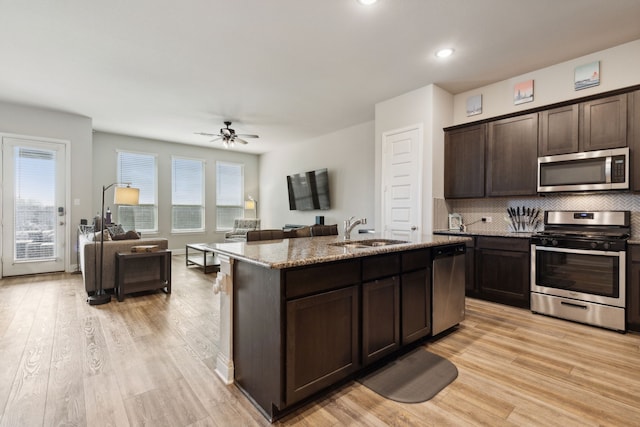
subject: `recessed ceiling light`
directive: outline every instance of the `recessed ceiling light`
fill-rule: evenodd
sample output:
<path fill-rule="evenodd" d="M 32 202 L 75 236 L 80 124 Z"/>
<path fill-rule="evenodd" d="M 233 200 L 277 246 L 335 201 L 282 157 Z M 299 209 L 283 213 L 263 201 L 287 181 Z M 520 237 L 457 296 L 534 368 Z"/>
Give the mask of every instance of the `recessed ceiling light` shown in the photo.
<path fill-rule="evenodd" d="M 371 5 L 377 2 L 377 0 L 357 0 L 358 2 L 359 3 L 363 5 Z"/>
<path fill-rule="evenodd" d="M 454 49 L 450 48 L 445 48 L 437 51 L 436 50 L 435 56 L 439 58 L 445 58 L 450 56 L 454 53 Z"/>

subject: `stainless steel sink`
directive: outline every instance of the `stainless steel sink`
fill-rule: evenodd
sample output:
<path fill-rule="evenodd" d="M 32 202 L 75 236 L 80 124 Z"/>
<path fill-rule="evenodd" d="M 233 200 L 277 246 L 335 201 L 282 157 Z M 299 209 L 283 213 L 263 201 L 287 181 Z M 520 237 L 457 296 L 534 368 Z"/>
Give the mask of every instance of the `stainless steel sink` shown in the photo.
<path fill-rule="evenodd" d="M 352 248 L 360 248 L 379 247 L 398 244 L 409 243 L 407 241 L 387 239 L 367 239 L 365 240 L 344 241 L 342 242 L 330 243 L 329 245 L 341 247 Z"/>

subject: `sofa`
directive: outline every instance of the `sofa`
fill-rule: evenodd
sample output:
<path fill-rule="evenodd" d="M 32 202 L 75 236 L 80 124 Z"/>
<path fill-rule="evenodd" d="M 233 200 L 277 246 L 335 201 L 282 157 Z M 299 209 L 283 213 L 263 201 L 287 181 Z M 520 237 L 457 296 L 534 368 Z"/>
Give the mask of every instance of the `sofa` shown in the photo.
<path fill-rule="evenodd" d="M 260 230 L 260 219 L 235 219 L 234 222 L 233 229 L 225 233 L 225 241 L 246 241 L 246 236 L 248 231 L 256 230 Z"/>
<path fill-rule="evenodd" d="M 85 287 L 87 294 L 93 294 L 97 287 L 97 283 L 100 266 L 100 236 L 93 233 L 84 233 L 79 235 L 78 239 L 79 261 Z M 161 249 L 168 249 L 168 240 L 165 238 L 136 238 L 138 239 L 118 240 L 104 240 L 104 247 L 103 272 L 103 289 L 112 289 L 115 285 L 115 254 L 118 252 L 131 252 L 132 246 L 145 245 L 157 245 Z M 143 264 L 136 273 L 136 278 L 143 277 L 148 277 L 149 280 L 158 278 L 160 273 L 157 268 L 151 268 L 145 269 Z M 109 233 L 105 229 L 105 236 Z M 153 258 L 148 260 L 153 263 Z"/>

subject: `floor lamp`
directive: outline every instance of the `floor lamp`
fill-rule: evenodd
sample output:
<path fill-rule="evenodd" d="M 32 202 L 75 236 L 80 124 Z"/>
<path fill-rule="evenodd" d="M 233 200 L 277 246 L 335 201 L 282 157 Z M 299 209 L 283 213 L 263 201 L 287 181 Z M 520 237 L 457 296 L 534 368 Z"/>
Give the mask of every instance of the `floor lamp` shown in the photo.
<path fill-rule="evenodd" d="M 254 210 L 255 213 L 253 217 L 257 219 L 257 200 L 250 196 L 248 196 L 248 200 L 244 201 L 244 206 L 245 210 Z"/>
<path fill-rule="evenodd" d="M 102 187 L 102 202 L 101 209 L 100 232 L 100 273 L 98 287 L 93 296 L 89 296 L 87 300 L 90 305 L 99 305 L 107 303 L 111 301 L 111 295 L 105 292 L 103 286 L 103 272 L 104 250 L 104 236 L 105 224 L 104 217 L 105 193 L 107 190 L 115 185 L 126 185 L 126 187 L 116 187 L 114 191 L 114 205 L 138 205 L 139 201 L 139 189 L 130 187 L 130 184 L 116 183 L 118 182 Z"/>

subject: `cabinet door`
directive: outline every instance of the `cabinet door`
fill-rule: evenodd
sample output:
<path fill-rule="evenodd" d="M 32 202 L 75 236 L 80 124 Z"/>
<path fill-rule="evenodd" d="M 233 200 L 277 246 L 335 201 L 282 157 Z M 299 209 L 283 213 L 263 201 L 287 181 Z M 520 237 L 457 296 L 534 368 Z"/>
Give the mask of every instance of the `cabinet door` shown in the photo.
<path fill-rule="evenodd" d="M 579 149 L 578 139 L 579 127 L 579 108 L 577 104 L 567 106 L 540 112 L 539 135 L 539 142 L 538 152 L 539 156 L 543 156 L 556 155 L 577 152 Z"/>
<path fill-rule="evenodd" d="M 332 384 L 356 371 L 360 367 L 359 338 L 359 308 L 358 285 L 346 288 L 288 301 L 286 305 L 287 318 L 286 329 L 286 405 L 290 405 Z"/>
<path fill-rule="evenodd" d="M 640 90 L 628 94 L 628 123 L 629 129 L 628 140 L 628 144 L 630 148 L 631 157 L 630 164 L 630 172 L 632 175 L 632 191 L 640 191 Z"/>
<path fill-rule="evenodd" d="M 362 283 L 362 327 L 363 365 L 367 365 L 398 349 L 400 345 L 400 303 L 399 280 L 398 276 Z"/>
<path fill-rule="evenodd" d="M 636 245 L 632 245 L 630 248 L 630 259 L 628 272 L 626 296 L 627 304 L 626 314 L 627 328 L 634 331 L 640 331 L 640 246 Z"/>
<path fill-rule="evenodd" d="M 488 123 L 487 165 L 486 196 L 492 196 L 535 195 L 537 190 L 536 181 L 538 134 L 538 113 L 534 113 L 496 121 Z"/>
<path fill-rule="evenodd" d="M 405 345 L 424 337 L 431 333 L 431 268 L 423 269 L 403 274 L 401 278 L 402 300 L 402 344 Z"/>
<path fill-rule="evenodd" d="M 580 150 L 585 151 L 606 149 L 623 147 L 627 147 L 627 94 L 614 96 L 581 103 L 580 107 Z"/>
<path fill-rule="evenodd" d="M 485 125 L 478 125 L 445 132 L 445 143 L 444 194 L 445 198 L 465 198 L 484 197 L 485 191 L 484 185 L 485 179 Z"/>
<path fill-rule="evenodd" d="M 525 308 L 530 308 L 530 256 L 528 252 L 518 252 L 488 249 L 476 249 L 476 266 L 478 286 L 482 298 L 492 301 Z"/>

